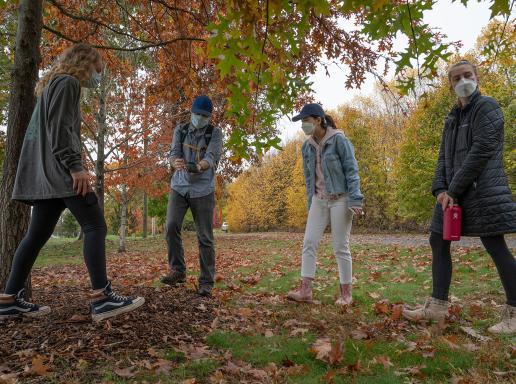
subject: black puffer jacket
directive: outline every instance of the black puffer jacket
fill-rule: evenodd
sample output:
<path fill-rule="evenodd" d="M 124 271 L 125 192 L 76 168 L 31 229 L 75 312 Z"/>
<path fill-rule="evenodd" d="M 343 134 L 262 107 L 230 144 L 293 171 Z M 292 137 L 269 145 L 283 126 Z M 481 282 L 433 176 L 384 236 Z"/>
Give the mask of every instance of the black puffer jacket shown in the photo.
<path fill-rule="evenodd" d="M 457 199 L 463 211 L 462 232 L 464 236 L 491 236 L 516 232 L 516 204 L 513 199 L 503 165 L 504 120 L 502 110 L 493 98 L 481 95 L 478 89 L 472 96 L 469 104 L 463 110 L 458 106 L 454 107 L 446 119 L 440 148 L 439 157 L 432 186 L 432 192 L 436 197 L 440 192 L 447 191 L 449 195 Z M 431 231 L 442 233 L 443 214 L 441 205 L 437 202 L 431 225 Z"/>

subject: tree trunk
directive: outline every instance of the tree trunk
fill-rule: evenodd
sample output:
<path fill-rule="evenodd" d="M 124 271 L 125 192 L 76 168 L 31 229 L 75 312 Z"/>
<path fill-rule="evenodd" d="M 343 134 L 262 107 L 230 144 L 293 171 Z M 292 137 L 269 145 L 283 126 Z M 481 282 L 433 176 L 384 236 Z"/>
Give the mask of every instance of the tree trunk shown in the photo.
<path fill-rule="evenodd" d="M 12 258 L 19 243 L 27 231 L 30 215 L 29 206 L 10 200 L 14 184 L 20 154 L 26 130 L 32 115 L 36 100 L 34 92 L 38 76 L 38 70 L 41 59 L 39 48 L 41 39 L 42 21 L 42 0 L 20 0 L 18 12 L 18 23 L 15 44 L 15 53 L 14 64 L 11 76 L 12 81 L 10 91 L 7 130 L 7 137 L 2 182 L 0 189 L 0 243 L 0 287 L 4 288 L 11 268 Z"/>
<path fill-rule="evenodd" d="M 126 252 L 126 244 L 127 224 L 128 202 L 127 193 L 127 189 L 126 185 L 123 185 L 122 188 L 120 219 L 121 218 L 120 224 L 119 245 L 118 252 Z"/>
<path fill-rule="evenodd" d="M 107 84 L 107 76 L 103 76 L 100 86 L 99 104 L 99 108 L 97 116 L 97 126 L 98 130 L 97 135 L 97 157 L 95 163 L 95 174 L 96 176 L 95 191 L 97 195 L 99 203 L 102 213 L 104 213 L 105 187 L 105 150 L 107 130 L 106 115 L 106 106 Z"/>
<path fill-rule="evenodd" d="M 148 107 L 147 92 L 146 90 L 145 95 L 144 103 L 145 101 L 144 109 L 143 128 L 143 132 L 144 138 L 143 143 L 144 159 L 147 159 L 148 149 Z M 143 222 L 143 238 L 147 238 L 148 226 L 148 197 L 147 192 L 148 191 L 144 190 L 143 203 L 143 212 L 142 216 Z M 149 170 L 146 166 L 144 171 L 145 177 Z"/>
<path fill-rule="evenodd" d="M 148 227 L 148 197 L 146 192 L 144 192 L 143 201 L 143 215 L 142 213 L 143 219 L 143 238 L 145 238 L 147 237 Z"/>
<path fill-rule="evenodd" d="M 142 215 L 143 223 L 143 238 L 147 238 L 148 226 L 148 196 L 146 191 L 144 191 L 143 200 L 143 211 Z M 147 154 L 148 140 L 146 136 L 144 139 L 144 158 L 146 158 Z M 144 172 L 147 173 L 147 167 Z M 144 132 L 145 136 L 148 133 Z"/>

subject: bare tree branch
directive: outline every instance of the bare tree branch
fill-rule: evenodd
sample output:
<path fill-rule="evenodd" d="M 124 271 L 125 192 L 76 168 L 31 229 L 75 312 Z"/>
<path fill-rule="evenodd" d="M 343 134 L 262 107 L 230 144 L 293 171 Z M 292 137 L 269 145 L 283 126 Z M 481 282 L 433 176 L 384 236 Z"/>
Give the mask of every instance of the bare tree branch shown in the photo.
<path fill-rule="evenodd" d="M 122 51 L 129 52 L 134 52 L 144 50 L 151 48 L 159 47 L 164 46 L 175 43 L 181 41 L 196 41 L 205 42 L 205 39 L 201 38 L 191 37 L 177 37 L 169 40 L 157 42 L 150 44 L 130 48 L 113 46 L 100 45 L 90 44 L 94 48 L 108 50 Z M 73 43 L 79 43 L 83 41 L 82 39 L 78 40 L 71 37 L 67 36 L 60 32 L 44 24 L 42 28 L 48 31 L 65 40 L 69 41 Z"/>

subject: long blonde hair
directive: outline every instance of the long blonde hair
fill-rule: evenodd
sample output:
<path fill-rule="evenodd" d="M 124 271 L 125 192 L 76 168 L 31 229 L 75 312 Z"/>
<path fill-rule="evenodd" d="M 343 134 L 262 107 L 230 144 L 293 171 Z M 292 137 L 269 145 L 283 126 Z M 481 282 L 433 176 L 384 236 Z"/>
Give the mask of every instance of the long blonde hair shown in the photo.
<path fill-rule="evenodd" d="M 91 65 L 102 59 L 99 52 L 94 48 L 87 44 L 83 43 L 78 43 L 68 48 L 61 54 L 48 71 L 38 82 L 36 86 L 36 95 L 39 97 L 50 81 L 56 76 L 60 74 L 67 74 L 77 78 L 82 85 L 91 77 Z"/>

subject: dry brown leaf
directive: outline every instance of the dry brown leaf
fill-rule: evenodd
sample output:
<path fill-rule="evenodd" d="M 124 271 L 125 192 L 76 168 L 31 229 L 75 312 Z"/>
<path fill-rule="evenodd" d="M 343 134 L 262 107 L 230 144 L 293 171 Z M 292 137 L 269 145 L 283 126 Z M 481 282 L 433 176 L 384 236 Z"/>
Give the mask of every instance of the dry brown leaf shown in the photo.
<path fill-rule="evenodd" d="M 400 319 L 402 314 L 403 306 L 401 305 L 394 305 L 392 309 L 392 313 L 390 317 L 390 318 L 392 321 L 396 321 Z"/>
<path fill-rule="evenodd" d="M 261 382 L 266 382 L 269 376 L 268 374 L 265 370 L 259 369 L 251 369 L 245 372 Z"/>
<path fill-rule="evenodd" d="M 149 347 L 147 351 L 149 355 L 149 356 L 154 357 L 159 357 L 159 355 L 155 349 L 156 348 L 151 347 L 150 348 Z"/>
<path fill-rule="evenodd" d="M 369 337 L 368 333 L 361 329 L 356 329 L 351 332 L 351 338 L 355 340 L 361 340 L 368 339 Z"/>
<path fill-rule="evenodd" d="M 332 347 L 329 356 L 329 361 L 331 365 L 337 364 L 341 362 L 342 361 L 343 353 L 343 345 L 341 339 L 338 339 L 334 344 L 333 342 Z"/>
<path fill-rule="evenodd" d="M 389 369 L 391 367 L 395 365 L 391 362 L 389 357 L 384 355 L 379 355 L 381 356 L 377 356 L 372 360 L 375 362 L 384 366 L 385 369 Z"/>
<path fill-rule="evenodd" d="M 17 384 L 18 382 L 18 374 L 14 373 L 8 373 L 4 374 L 0 374 L 0 383 L 3 384 Z"/>
<path fill-rule="evenodd" d="M 375 303 L 375 310 L 377 314 L 387 314 L 390 312 L 388 304 L 385 302 L 382 301 L 380 302 Z"/>
<path fill-rule="evenodd" d="M 472 337 L 482 342 L 488 341 L 492 338 L 482 335 L 472 328 L 471 327 L 461 326 L 460 328 L 463 332 Z"/>
<path fill-rule="evenodd" d="M 152 366 L 156 374 L 167 374 L 170 372 L 174 365 L 171 361 L 163 359 L 158 359 L 156 363 Z"/>
<path fill-rule="evenodd" d="M 243 317 L 248 317 L 252 316 L 253 312 L 251 308 L 249 308 L 243 307 L 245 308 L 241 308 L 238 310 L 238 314 Z"/>
<path fill-rule="evenodd" d="M 347 372 L 355 374 L 360 372 L 364 369 L 362 369 L 362 365 L 360 360 L 357 360 L 355 363 L 347 366 Z"/>
<path fill-rule="evenodd" d="M 372 299 L 376 300 L 380 299 L 381 296 L 379 296 L 381 295 L 375 292 L 368 292 L 368 294 Z"/>
<path fill-rule="evenodd" d="M 314 353 L 316 358 L 323 361 L 327 361 L 329 355 L 332 349 L 331 341 L 330 339 L 325 337 L 326 338 L 322 338 L 318 339 L 313 343 L 311 349 L 310 347 L 310 352 Z"/>
<path fill-rule="evenodd" d="M 316 340 L 311 346 L 310 351 L 316 355 L 316 359 L 323 361 L 332 365 L 336 364 L 342 361 L 343 352 L 343 348 L 342 341 L 339 339 L 332 343 L 330 339 L 326 337 Z"/>
<path fill-rule="evenodd" d="M 330 370 L 322 377 L 323 381 L 330 383 L 332 382 L 336 375 L 336 372 L 334 370 Z"/>
<path fill-rule="evenodd" d="M 181 384 L 196 384 L 197 382 L 195 378 L 188 378 L 190 379 L 186 379 L 181 382 Z"/>
<path fill-rule="evenodd" d="M 125 368 L 116 368 L 114 371 L 117 376 L 124 378 L 131 378 L 135 377 L 136 373 L 136 368 L 134 367 L 129 367 Z"/>
<path fill-rule="evenodd" d="M 303 335 L 309 331 L 309 329 L 305 328 L 295 328 L 290 332 L 290 336 L 292 336 Z"/>
<path fill-rule="evenodd" d="M 289 366 L 287 369 L 287 373 L 289 376 L 293 376 L 305 374 L 309 372 L 309 368 L 303 365 L 292 365 L 294 366 Z"/>
<path fill-rule="evenodd" d="M 47 357 L 40 355 L 36 355 L 32 360 L 32 364 L 28 371 L 29 374 L 37 375 L 39 376 L 43 376 L 47 375 L 49 371 L 49 367 L 44 363 L 49 360 L 48 359 Z"/>
<path fill-rule="evenodd" d="M 92 320 L 91 315 L 82 315 L 74 314 L 73 316 L 66 320 L 56 321 L 56 324 L 77 323 L 84 323 L 91 322 Z"/>

